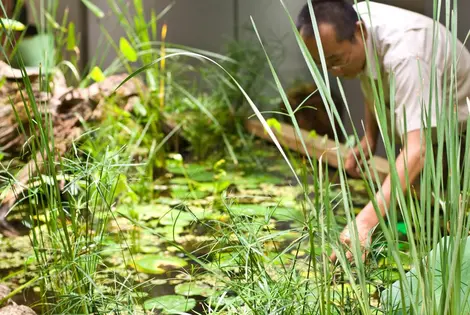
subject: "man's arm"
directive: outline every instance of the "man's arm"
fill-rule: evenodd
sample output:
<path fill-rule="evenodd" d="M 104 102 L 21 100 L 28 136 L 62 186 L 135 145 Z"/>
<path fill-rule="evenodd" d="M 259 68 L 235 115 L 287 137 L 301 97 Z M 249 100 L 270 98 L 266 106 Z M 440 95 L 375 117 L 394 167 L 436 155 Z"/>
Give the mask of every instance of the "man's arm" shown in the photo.
<path fill-rule="evenodd" d="M 406 179 L 406 170 L 408 173 L 408 182 L 413 183 L 424 167 L 424 153 L 425 149 L 424 139 L 421 141 L 420 130 L 417 130 L 407 133 L 407 148 L 401 151 L 396 160 L 396 166 L 401 188 L 404 193 L 408 187 Z M 390 207 L 390 202 L 392 190 L 391 183 L 391 178 L 389 174 L 382 185 L 381 193 L 380 190 L 376 195 L 376 200 L 380 210 L 381 215 L 384 216 L 386 208 Z M 376 226 L 379 222 L 371 201 L 356 218 L 359 226 L 360 222 L 368 226 L 372 227 Z"/>
<path fill-rule="evenodd" d="M 348 154 L 345 160 L 345 169 L 347 173 L 351 176 L 359 178 L 361 175 L 356 157 L 361 165 L 362 163 L 362 158 L 360 154 L 360 150 L 362 147 L 366 160 L 370 157 L 369 152 L 369 147 L 372 155 L 375 153 L 377 141 L 379 130 L 378 125 L 373 112 L 371 104 L 366 101 L 365 106 L 365 134 L 360 143 L 357 147 Z"/>
<path fill-rule="evenodd" d="M 366 101 L 365 118 L 365 135 L 368 139 L 370 143 L 375 145 L 377 141 L 379 130 L 377 122 L 373 111 L 372 110 L 372 105 L 367 102 Z"/>
<path fill-rule="evenodd" d="M 400 188 L 405 192 L 407 187 L 406 174 L 406 170 L 408 173 L 408 182 L 413 183 L 420 173 L 424 166 L 424 160 L 425 144 L 424 139 L 421 139 L 420 130 L 410 131 L 406 136 L 407 146 L 401 151 L 395 162 L 400 183 Z M 370 238 L 370 231 L 380 222 L 377 216 L 372 202 L 369 202 L 363 210 L 356 216 L 356 221 L 359 239 L 361 244 L 365 245 Z M 391 193 L 392 195 L 391 178 L 389 174 L 382 185 L 381 191 L 376 194 L 375 198 L 381 213 L 383 217 L 390 205 Z M 343 243 L 350 244 L 351 240 L 351 236 L 347 226 L 342 233 L 340 238 Z M 336 261 L 336 254 L 332 253 L 331 260 Z M 351 258 L 351 253 L 348 253 L 348 258 Z"/>

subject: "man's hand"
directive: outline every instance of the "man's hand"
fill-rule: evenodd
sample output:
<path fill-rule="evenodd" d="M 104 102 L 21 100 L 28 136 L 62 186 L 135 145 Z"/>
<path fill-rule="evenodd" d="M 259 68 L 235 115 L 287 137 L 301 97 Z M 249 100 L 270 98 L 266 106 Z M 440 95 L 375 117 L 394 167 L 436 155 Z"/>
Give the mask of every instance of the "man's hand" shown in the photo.
<path fill-rule="evenodd" d="M 408 133 L 406 141 L 407 145 L 398 156 L 395 163 L 397 171 L 400 187 L 404 193 L 409 186 L 409 183 L 413 183 L 418 177 L 424 165 L 425 139 L 421 139 L 420 130 L 415 130 Z M 362 258 L 364 259 L 366 254 L 364 251 L 369 245 L 371 235 L 370 231 L 379 224 L 379 219 L 372 203 L 370 201 L 359 214 L 356 218 L 356 222 L 359 240 L 363 251 Z M 383 183 L 380 191 L 376 193 L 375 198 L 376 204 L 378 207 L 379 213 L 383 218 L 390 204 L 392 191 L 390 174 Z M 346 226 L 340 237 L 341 242 L 346 245 L 351 245 L 351 238 L 356 235 L 348 231 Z M 333 253 L 330 258 L 334 263 L 337 258 L 337 254 Z M 349 250 L 347 257 L 351 260 L 352 254 Z"/>
<path fill-rule="evenodd" d="M 369 147 L 372 154 L 374 154 L 376 146 L 376 139 L 370 139 L 365 135 L 357 147 L 349 152 L 345 160 L 345 169 L 347 173 L 351 176 L 356 178 L 360 178 L 361 174 L 359 165 L 364 162 L 360 153 L 361 148 L 364 153 L 366 161 L 370 158 Z M 359 162 L 358 164 L 356 160 L 356 155 Z"/>
<path fill-rule="evenodd" d="M 367 255 L 367 248 L 369 248 L 371 241 L 371 237 L 372 231 L 376 225 L 377 219 L 373 218 L 363 220 L 359 216 L 356 220 L 359 242 L 361 247 L 362 257 L 363 262 Z M 350 248 L 352 247 L 352 237 L 354 237 L 354 232 L 349 230 L 348 226 L 346 226 L 340 235 L 340 242 Z M 337 260 L 337 253 L 333 252 L 330 257 L 330 259 L 334 264 Z M 354 258 L 352 253 L 349 249 L 346 254 L 346 258 L 350 261 Z"/>

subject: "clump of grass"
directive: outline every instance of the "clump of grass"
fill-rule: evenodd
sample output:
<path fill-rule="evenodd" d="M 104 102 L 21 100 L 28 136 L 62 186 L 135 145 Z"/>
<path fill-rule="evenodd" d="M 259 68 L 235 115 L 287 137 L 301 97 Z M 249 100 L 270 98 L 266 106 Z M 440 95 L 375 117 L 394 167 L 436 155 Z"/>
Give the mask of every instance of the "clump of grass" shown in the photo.
<path fill-rule="evenodd" d="M 355 215 L 347 176 L 338 153 L 338 177 L 341 191 L 336 203 L 332 203 L 324 190 L 330 185 L 324 163 L 308 158 L 304 173 L 311 178 L 313 186 L 302 182 L 294 171 L 290 160 L 269 128 L 266 120 L 241 85 L 229 74 L 234 85 L 239 88 L 257 117 L 263 124 L 293 172 L 298 184 L 304 189 L 304 220 L 302 237 L 308 242 L 308 254 L 305 260 L 308 270 L 306 279 L 301 280 L 292 268 L 280 268 L 272 273 L 264 249 L 266 238 L 262 240 L 258 236 L 260 225 L 236 221 L 233 226 L 227 226 L 227 235 L 234 235 L 236 240 L 226 246 L 235 248 L 232 268 L 238 271 L 227 282 L 239 298 L 237 306 L 232 308 L 228 306 L 224 311 L 235 313 L 242 309 L 254 313 L 276 312 L 322 314 L 362 313 L 367 314 L 392 314 L 396 312 L 411 314 L 462 313 L 468 297 L 456 292 L 462 292 L 463 252 L 469 229 L 466 213 L 468 206 L 468 182 L 469 174 L 468 159 L 461 165 L 457 156 L 462 141 L 466 141 L 463 154 L 468 157 L 470 145 L 468 137 L 464 138 L 457 129 L 456 117 L 452 111 L 438 111 L 440 119 L 437 127 L 438 149 L 435 155 L 427 147 L 425 167 L 421 178 L 420 199 L 415 197 L 409 183 L 405 192 L 399 190 L 393 191 L 387 217 L 380 218 L 375 246 L 371 248 L 373 258 L 383 256 L 396 267 L 398 277 L 396 286 L 400 303 L 391 303 L 390 296 L 391 283 L 385 281 L 380 286 L 379 298 L 371 299 L 369 292 L 375 262 L 361 260 L 362 253 L 354 223 Z M 310 55 L 286 9 L 300 49 L 327 109 L 330 123 L 337 126 L 334 141 L 339 145 L 339 138 L 349 138 L 331 96 L 328 74 L 325 65 L 318 67 Z M 373 83 L 378 123 L 389 163 L 392 187 L 399 187 L 398 173 L 395 163 L 395 140 L 388 137 L 388 131 L 394 132 L 394 123 L 387 120 L 385 102 L 383 95 L 385 82 Z M 340 205 L 345 211 L 347 224 L 353 235 L 351 246 L 346 249 L 340 244 L 337 235 L 342 228 L 336 223 L 334 209 Z M 375 192 L 380 190 L 381 184 L 377 179 L 373 165 L 364 165 L 361 170 L 371 200 L 375 209 L 379 213 Z M 294 115 L 278 76 L 266 51 L 266 56 L 280 95 L 286 107 L 302 146 L 307 151 Z M 450 3 L 446 3 L 447 20 L 446 25 L 451 32 L 452 53 L 455 57 L 459 55 L 456 44 L 456 12 L 450 10 Z M 406 261 L 396 227 L 399 214 L 403 219 L 408 237 L 408 246 Z M 439 223 L 439 213 L 441 208 L 445 209 L 443 220 L 449 223 L 449 236 L 447 246 L 436 246 L 443 236 Z M 441 164 L 434 162 L 442 160 L 444 148 L 453 170 L 460 171 L 445 179 Z M 445 91 L 447 98 L 434 102 L 449 105 L 441 107 L 452 109 L 452 101 L 455 97 L 455 88 Z M 335 268 L 339 268 L 345 283 L 339 288 L 332 287 L 331 283 L 337 278 Z M 328 254 L 332 249 L 338 254 L 339 266 L 333 267 L 328 259 Z M 406 263 L 414 267 L 416 281 L 412 283 L 406 275 Z M 446 74 L 450 82 L 454 82 L 458 58 L 454 58 L 453 71 Z M 437 271 L 441 266 L 437 257 L 446 257 L 449 261 L 439 275 Z M 435 12 L 434 19 L 438 20 L 440 12 L 438 2 L 434 0 Z M 354 258 L 353 265 L 346 258 L 346 250 L 352 251 Z M 152 67 L 158 60 L 134 72 L 132 76 Z M 348 109 L 348 103 L 339 80 L 338 82 L 344 103 Z M 431 129 L 423 132 L 427 141 L 431 143 Z M 294 256 L 292 266 L 303 261 L 298 256 Z M 353 138 L 359 143 L 358 131 L 354 129 Z M 436 79 L 436 69 L 433 65 L 431 80 Z M 438 287 L 435 282 L 438 277 L 445 280 Z M 307 195 L 312 189 L 314 193 L 313 201 Z M 448 182 L 447 190 L 442 190 L 444 180 Z M 193 53 L 181 53 L 188 56 L 202 57 Z M 435 98 L 432 87 L 428 98 Z M 316 35 L 318 40 L 318 28 L 313 20 Z M 292 305 L 292 301 L 299 301 L 301 306 Z M 438 292 L 442 292 L 441 299 L 436 300 Z M 343 300 L 350 303 L 338 302 L 338 296 Z M 395 91 L 392 79 L 390 90 Z M 429 255 L 434 247 L 435 253 Z"/>

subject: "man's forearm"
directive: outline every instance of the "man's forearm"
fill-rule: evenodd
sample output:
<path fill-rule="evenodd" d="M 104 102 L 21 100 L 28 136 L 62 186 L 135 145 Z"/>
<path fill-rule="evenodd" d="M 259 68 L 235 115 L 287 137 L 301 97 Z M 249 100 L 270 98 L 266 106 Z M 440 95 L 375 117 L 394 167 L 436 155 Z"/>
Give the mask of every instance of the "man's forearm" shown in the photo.
<path fill-rule="evenodd" d="M 419 130 L 408 136 L 408 150 L 402 150 L 396 160 L 396 167 L 400 186 L 403 192 L 406 191 L 407 186 L 407 182 L 412 183 L 419 175 L 424 166 L 424 161 L 423 154 L 424 146 L 419 139 Z M 390 174 L 388 175 L 382 185 L 382 189 L 376 194 L 375 199 L 379 208 L 381 216 L 384 216 L 387 208 L 389 209 L 392 191 Z M 370 226 L 378 225 L 379 221 L 372 203 L 371 201 L 367 205 L 356 218 L 357 224 L 366 224 Z M 408 175 L 408 182 L 406 176 L 406 170 Z"/>
<path fill-rule="evenodd" d="M 366 101 L 365 112 L 365 136 L 367 137 L 369 142 L 372 142 L 369 144 L 375 146 L 379 131 L 378 125 L 371 107 Z"/>

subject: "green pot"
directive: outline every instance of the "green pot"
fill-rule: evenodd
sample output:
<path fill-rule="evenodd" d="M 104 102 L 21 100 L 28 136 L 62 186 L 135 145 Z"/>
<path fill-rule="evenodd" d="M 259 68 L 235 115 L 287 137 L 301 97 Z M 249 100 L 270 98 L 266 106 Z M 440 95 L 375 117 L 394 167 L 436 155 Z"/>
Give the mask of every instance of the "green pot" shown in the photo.
<path fill-rule="evenodd" d="M 20 66 L 19 58 L 21 55 L 21 58 L 25 67 L 37 67 L 41 66 L 44 72 L 45 67 L 49 67 L 53 66 L 54 54 L 54 40 L 52 35 L 48 34 L 39 34 L 31 37 L 24 38 L 18 42 L 16 52 L 11 61 L 11 65 L 15 68 L 19 68 Z"/>

